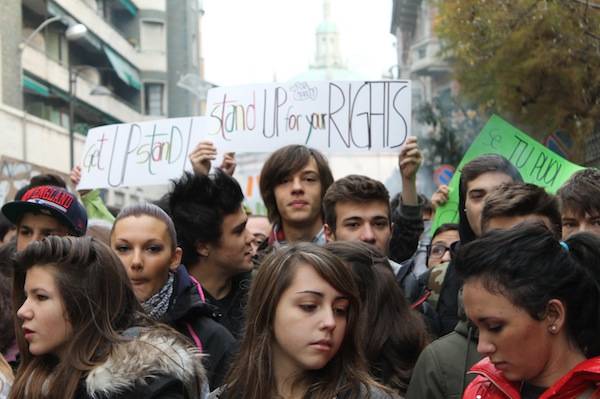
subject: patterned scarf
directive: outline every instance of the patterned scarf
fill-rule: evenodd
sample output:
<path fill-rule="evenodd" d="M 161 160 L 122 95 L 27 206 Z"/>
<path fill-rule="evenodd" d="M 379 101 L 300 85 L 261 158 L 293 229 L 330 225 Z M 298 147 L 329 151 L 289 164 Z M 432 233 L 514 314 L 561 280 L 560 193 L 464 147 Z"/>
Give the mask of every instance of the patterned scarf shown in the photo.
<path fill-rule="evenodd" d="M 174 273 L 170 272 L 168 279 L 164 286 L 156 293 L 145 301 L 141 303 L 142 306 L 150 318 L 154 320 L 161 320 L 166 313 L 168 309 L 170 301 L 174 288 Z"/>

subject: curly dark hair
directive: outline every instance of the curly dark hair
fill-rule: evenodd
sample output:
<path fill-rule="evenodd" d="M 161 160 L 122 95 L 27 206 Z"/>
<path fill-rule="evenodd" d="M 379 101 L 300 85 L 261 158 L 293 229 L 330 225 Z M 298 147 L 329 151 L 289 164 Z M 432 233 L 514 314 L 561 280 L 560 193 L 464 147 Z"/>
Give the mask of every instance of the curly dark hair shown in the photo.
<path fill-rule="evenodd" d="M 176 229 L 179 245 L 183 251 L 182 263 L 187 266 L 196 264 L 199 256 L 196 251 L 196 244 L 200 242 L 205 243 L 216 243 L 220 240 L 222 233 L 222 225 L 224 217 L 235 212 L 241 208 L 244 196 L 238 182 L 233 178 L 219 170 L 215 174 L 207 175 L 196 175 L 189 173 L 184 174 L 180 180 L 174 182 L 174 186 L 168 196 L 168 208 Z"/>

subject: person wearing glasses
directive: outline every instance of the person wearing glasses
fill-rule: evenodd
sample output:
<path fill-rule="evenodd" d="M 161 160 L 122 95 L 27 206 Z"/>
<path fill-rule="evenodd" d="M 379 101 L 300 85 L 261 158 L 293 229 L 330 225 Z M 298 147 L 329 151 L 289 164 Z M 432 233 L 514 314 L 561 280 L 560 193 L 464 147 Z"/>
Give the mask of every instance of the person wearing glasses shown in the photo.
<path fill-rule="evenodd" d="M 447 223 L 439 226 L 434 233 L 430 244 L 427 249 L 427 266 L 429 270 L 440 264 L 449 262 L 451 258 L 451 249 L 452 245 L 459 241 L 458 224 L 451 223 Z"/>

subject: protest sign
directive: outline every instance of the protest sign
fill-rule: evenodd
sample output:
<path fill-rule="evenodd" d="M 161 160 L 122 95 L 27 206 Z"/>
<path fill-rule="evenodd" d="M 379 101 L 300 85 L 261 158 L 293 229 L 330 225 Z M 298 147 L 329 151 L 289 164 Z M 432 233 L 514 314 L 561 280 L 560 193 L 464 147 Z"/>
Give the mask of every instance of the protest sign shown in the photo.
<path fill-rule="evenodd" d="M 202 117 L 177 118 L 136 123 L 108 125 L 89 130 L 86 140 L 81 164 L 82 176 L 78 189 L 109 188 L 128 186 L 154 185 L 167 183 L 171 179 L 180 177 L 183 171 L 192 168 L 187 155 L 202 138 L 206 136 L 206 132 L 212 128 L 210 119 Z"/>
<path fill-rule="evenodd" d="M 207 103 L 207 114 L 218 126 L 209 132 L 207 137 L 222 151 L 270 152 L 289 144 L 303 144 L 328 153 L 350 153 L 397 152 L 411 131 L 411 87 L 409 81 L 399 80 L 379 81 L 350 81 L 278 83 L 227 88 L 221 87 L 209 89 Z"/>
<path fill-rule="evenodd" d="M 459 186 L 460 172 L 465 164 L 481 155 L 488 154 L 498 154 L 503 156 L 513 164 L 519 171 L 524 181 L 543 187 L 550 193 L 555 193 L 566 180 L 575 172 L 584 168 L 566 160 L 505 121 L 500 117 L 493 115 L 466 152 L 451 180 L 449 186 L 449 201 L 437 209 L 431 232 L 444 223 L 458 223 Z"/>
<path fill-rule="evenodd" d="M 136 123 L 110 125 L 91 129 L 88 133 L 82 159 L 82 179 L 77 189 L 106 188 L 162 184 L 181 175 L 182 171 L 191 167 L 186 156 L 200 140 L 211 140 L 220 153 L 270 152 L 290 144 L 303 144 L 330 154 L 340 153 L 347 154 L 355 153 L 372 154 L 387 152 L 397 153 L 410 133 L 411 89 L 410 82 L 402 80 L 373 81 L 298 82 L 286 84 L 272 84 L 210 89 L 207 101 L 207 117 L 178 118 Z"/>

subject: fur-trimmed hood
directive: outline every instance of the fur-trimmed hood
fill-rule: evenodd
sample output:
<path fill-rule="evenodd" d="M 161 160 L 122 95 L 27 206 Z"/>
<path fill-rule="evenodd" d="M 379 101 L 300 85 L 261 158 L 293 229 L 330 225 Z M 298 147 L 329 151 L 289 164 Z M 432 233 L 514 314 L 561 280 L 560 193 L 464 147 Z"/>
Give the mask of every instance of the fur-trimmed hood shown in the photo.
<path fill-rule="evenodd" d="M 103 398 L 117 396 L 136 389 L 136 386 L 145 386 L 155 378 L 169 377 L 182 381 L 185 386 L 189 397 L 198 398 L 206 387 L 207 380 L 202 363 L 202 355 L 195 349 L 185 346 L 176 336 L 172 336 L 161 329 L 152 329 L 130 328 L 123 334 L 128 340 L 115 345 L 110 356 L 103 364 L 99 365 L 89 372 L 84 382 L 87 395 L 92 398 Z"/>

